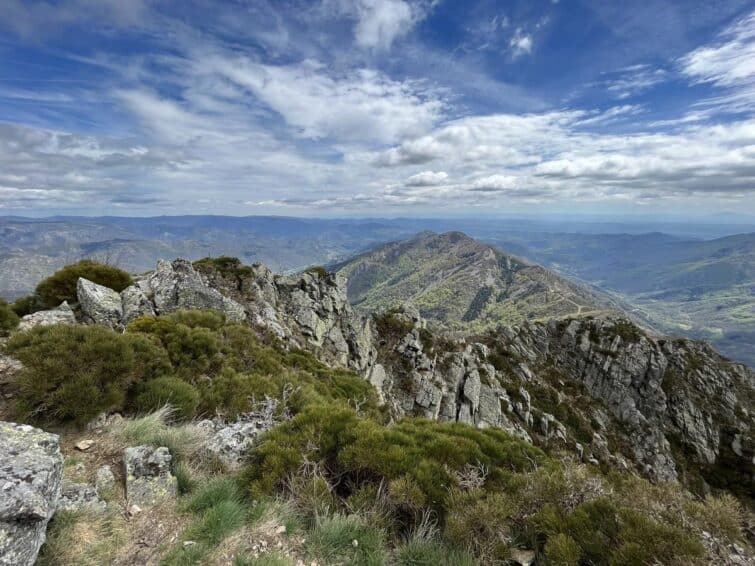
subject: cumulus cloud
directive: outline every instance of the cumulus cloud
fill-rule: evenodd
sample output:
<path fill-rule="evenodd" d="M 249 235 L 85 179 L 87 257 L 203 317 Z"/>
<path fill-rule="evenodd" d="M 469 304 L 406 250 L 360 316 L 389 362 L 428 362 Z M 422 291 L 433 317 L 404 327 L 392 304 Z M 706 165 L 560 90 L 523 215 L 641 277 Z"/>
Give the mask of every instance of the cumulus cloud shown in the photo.
<path fill-rule="evenodd" d="M 448 180 L 448 174 L 442 171 L 437 172 L 431 171 L 424 171 L 408 177 L 404 184 L 407 186 L 433 186 L 442 184 Z"/>

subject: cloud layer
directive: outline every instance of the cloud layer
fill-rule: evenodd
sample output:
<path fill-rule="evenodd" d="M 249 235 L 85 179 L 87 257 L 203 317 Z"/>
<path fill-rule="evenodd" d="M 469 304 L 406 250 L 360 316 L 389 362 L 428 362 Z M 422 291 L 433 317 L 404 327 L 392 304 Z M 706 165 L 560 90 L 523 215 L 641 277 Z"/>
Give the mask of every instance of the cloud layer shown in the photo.
<path fill-rule="evenodd" d="M 30 50 L 86 25 L 87 12 L 105 25 L 93 47 L 80 52 L 68 46 L 56 61 L 81 72 L 36 90 L 33 85 L 0 84 L 0 104 L 7 105 L 0 123 L 0 212 L 69 211 L 96 213 L 218 212 L 241 214 L 348 210 L 358 214 L 549 207 L 578 203 L 621 210 L 624 206 L 732 207 L 755 214 L 755 13 L 742 16 L 703 43 L 662 64 L 644 62 L 616 68 L 587 83 L 592 97 L 565 97 L 542 110 L 519 112 L 495 107 L 470 88 L 479 85 L 490 99 L 531 95 L 532 106 L 542 105 L 537 94 L 523 95 L 498 74 L 472 74 L 484 66 L 477 58 L 495 53 L 503 65 L 520 65 L 520 73 L 542 53 L 547 17 L 521 21 L 516 14 L 485 14 L 464 29 L 451 56 L 417 39 L 442 7 L 439 2 L 398 0 L 324 1 L 314 9 L 293 1 L 283 13 L 273 3 L 260 2 L 246 27 L 244 11 L 209 14 L 203 1 L 196 4 L 208 22 L 167 13 L 151 2 L 101 3 L 79 0 L 51 5 L 10 1 L 3 3 L 14 17 L 2 25 Z M 424 49 L 428 60 L 466 68 L 455 83 L 441 83 L 442 69 L 408 62 Z M 656 111 L 653 92 L 674 86 L 685 100 L 674 113 Z M 107 49 L 107 34 L 126 42 L 118 49 Z M 230 25 L 239 26 L 232 38 L 221 32 Z M 262 14 L 270 25 L 260 30 Z"/>

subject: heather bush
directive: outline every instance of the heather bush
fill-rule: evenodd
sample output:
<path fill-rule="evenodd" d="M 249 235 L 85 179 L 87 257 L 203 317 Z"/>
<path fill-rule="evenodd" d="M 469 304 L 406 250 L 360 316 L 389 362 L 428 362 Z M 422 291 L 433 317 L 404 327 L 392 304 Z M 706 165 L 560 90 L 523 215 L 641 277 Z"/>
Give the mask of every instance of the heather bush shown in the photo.
<path fill-rule="evenodd" d="M 19 317 L 7 302 L 0 297 L 0 336 L 7 335 L 9 332 L 17 327 L 19 323 Z"/>
<path fill-rule="evenodd" d="M 177 418 L 186 420 L 195 416 L 200 400 L 199 392 L 190 384 L 174 376 L 165 376 L 148 381 L 142 385 L 136 398 L 136 406 L 138 410 L 145 412 L 152 411 L 169 404 L 174 410 Z"/>
<path fill-rule="evenodd" d="M 17 408 L 21 416 L 35 421 L 48 422 L 73 422 L 84 424 L 103 411 L 123 411 L 130 390 L 137 383 L 158 377 L 169 368 L 164 353 L 156 346 L 141 336 L 121 335 L 100 327 L 57 325 L 45 327 L 39 327 L 14 335 L 7 344 L 7 351 L 22 362 L 24 367 L 15 384 Z"/>
<path fill-rule="evenodd" d="M 77 302 L 77 295 L 76 291 L 78 279 L 82 277 L 96 283 L 110 288 L 118 292 L 131 285 L 133 281 L 128 273 L 113 266 L 103 264 L 90 260 L 82 260 L 74 264 L 68 265 L 58 271 L 38 284 L 36 288 L 35 294 L 46 308 L 55 307 L 64 301 Z"/>

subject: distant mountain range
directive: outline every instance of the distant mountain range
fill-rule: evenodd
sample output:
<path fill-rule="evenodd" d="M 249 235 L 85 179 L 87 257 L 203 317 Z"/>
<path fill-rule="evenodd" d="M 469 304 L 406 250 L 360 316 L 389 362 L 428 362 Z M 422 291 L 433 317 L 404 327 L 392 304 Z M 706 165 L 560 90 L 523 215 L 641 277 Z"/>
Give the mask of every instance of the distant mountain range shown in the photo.
<path fill-rule="evenodd" d="M 518 324 L 525 320 L 538 320 L 570 316 L 599 315 L 609 310 L 619 310 L 618 305 L 603 293 L 573 282 L 544 268 L 503 252 L 459 232 L 449 232 L 444 234 L 424 233 L 409 240 L 386 244 L 331 268 L 348 278 L 348 293 L 351 304 L 363 312 L 382 311 L 409 302 L 418 308 L 423 317 L 457 328 L 481 330 L 505 324 Z"/>
<path fill-rule="evenodd" d="M 291 272 L 311 266 L 341 263 L 390 242 L 404 240 L 426 229 L 436 232 L 461 231 L 526 263 L 536 263 L 578 285 L 592 295 L 610 296 L 649 326 L 670 334 L 709 340 L 728 357 L 755 365 L 755 227 L 748 225 L 608 222 L 561 218 L 547 220 L 518 218 L 494 219 L 315 219 L 280 217 L 179 216 L 144 218 L 103 217 L 99 218 L 61 217 L 38 219 L 0 216 L 0 296 L 10 299 L 29 293 L 37 282 L 65 264 L 87 257 L 107 261 L 135 273 L 153 268 L 156 260 L 183 257 L 194 260 L 207 256 L 232 255 L 247 263 L 263 262 L 276 271 Z M 500 312 L 486 303 L 491 310 L 475 318 L 478 324 Z M 512 314 L 539 316 L 536 309 Z M 391 291 L 404 293 L 407 284 L 395 286 Z M 357 293 L 365 309 L 371 302 Z M 464 318 L 466 311 L 453 315 Z M 732 234 L 733 229 L 747 233 Z"/>

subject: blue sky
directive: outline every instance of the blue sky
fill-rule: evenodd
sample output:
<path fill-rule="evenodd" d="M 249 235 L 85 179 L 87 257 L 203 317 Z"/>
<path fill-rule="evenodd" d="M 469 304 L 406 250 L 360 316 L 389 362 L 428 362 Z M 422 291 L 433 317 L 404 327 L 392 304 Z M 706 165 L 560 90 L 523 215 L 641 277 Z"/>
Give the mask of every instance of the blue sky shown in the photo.
<path fill-rule="evenodd" d="M 0 214 L 86 214 L 150 215 L 166 213 L 271 214 L 344 216 L 489 214 L 559 212 L 570 214 L 699 215 L 729 212 L 755 216 L 755 2 L 742 0 L 625 2 L 557 0 L 511 2 L 432 0 L 212 1 L 88 0 L 52 1 L 0 0 Z"/>

